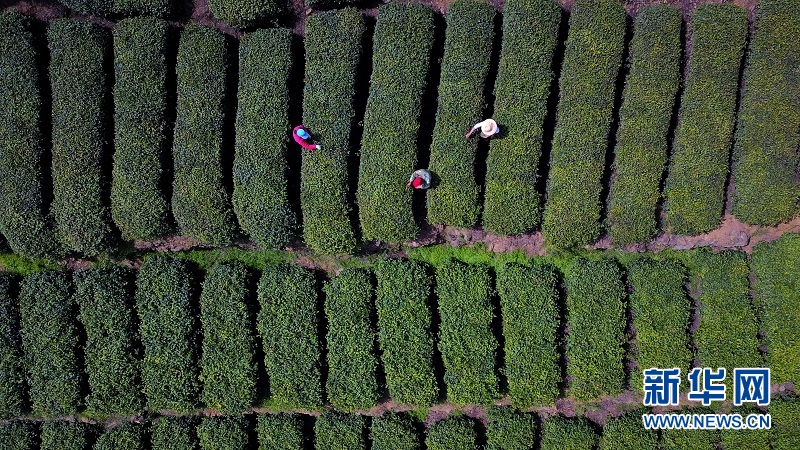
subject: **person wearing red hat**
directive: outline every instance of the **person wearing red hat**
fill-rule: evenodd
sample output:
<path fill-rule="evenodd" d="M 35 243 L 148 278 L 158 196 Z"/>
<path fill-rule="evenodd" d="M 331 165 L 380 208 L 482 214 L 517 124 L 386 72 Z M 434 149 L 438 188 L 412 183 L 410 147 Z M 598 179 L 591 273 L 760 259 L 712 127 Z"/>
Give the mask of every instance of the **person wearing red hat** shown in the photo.
<path fill-rule="evenodd" d="M 311 137 L 304 125 L 299 125 L 294 128 L 292 134 L 295 141 L 305 149 L 310 151 L 315 150 L 321 149 L 321 146 L 317 144 L 313 144 L 309 142 Z"/>
<path fill-rule="evenodd" d="M 427 189 L 430 187 L 431 179 L 431 175 L 429 171 L 425 169 L 419 169 L 411 174 L 407 187 L 411 187 L 415 189 Z"/>

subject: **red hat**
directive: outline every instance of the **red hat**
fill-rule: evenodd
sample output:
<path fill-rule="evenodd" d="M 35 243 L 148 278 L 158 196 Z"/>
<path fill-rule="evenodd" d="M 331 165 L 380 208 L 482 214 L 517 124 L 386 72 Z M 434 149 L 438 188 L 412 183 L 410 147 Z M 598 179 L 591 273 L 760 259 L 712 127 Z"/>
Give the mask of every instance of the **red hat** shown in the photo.
<path fill-rule="evenodd" d="M 411 183 L 414 188 L 418 188 L 423 185 L 424 181 L 421 177 L 417 177 L 413 179 L 412 183 Z"/>

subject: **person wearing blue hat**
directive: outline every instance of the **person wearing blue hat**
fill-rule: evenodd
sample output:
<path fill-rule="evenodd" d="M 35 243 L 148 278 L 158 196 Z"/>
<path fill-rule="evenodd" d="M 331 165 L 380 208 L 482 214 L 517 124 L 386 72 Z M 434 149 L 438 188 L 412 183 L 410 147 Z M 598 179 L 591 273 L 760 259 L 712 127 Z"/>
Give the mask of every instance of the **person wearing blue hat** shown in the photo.
<path fill-rule="evenodd" d="M 310 143 L 311 136 L 304 125 L 298 125 L 293 130 L 293 137 L 295 141 L 305 149 L 310 151 L 322 149 L 320 145 Z"/>

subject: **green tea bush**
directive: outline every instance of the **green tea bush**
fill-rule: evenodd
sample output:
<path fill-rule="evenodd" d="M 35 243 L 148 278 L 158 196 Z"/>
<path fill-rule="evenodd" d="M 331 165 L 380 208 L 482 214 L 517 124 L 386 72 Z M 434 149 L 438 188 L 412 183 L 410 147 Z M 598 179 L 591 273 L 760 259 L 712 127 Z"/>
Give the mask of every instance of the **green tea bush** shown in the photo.
<path fill-rule="evenodd" d="M 758 6 L 755 32 L 750 42 L 748 62 L 744 73 L 745 87 L 738 114 L 732 170 L 736 188 L 733 196 L 732 211 L 735 216 L 747 223 L 762 225 L 775 225 L 795 217 L 799 210 L 800 185 L 795 177 L 800 158 L 796 147 L 800 139 L 800 129 L 792 124 L 800 123 L 800 80 L 797 76 L 796 55 L 800 54 L 800 4 L 795 0 L 764 0 Z"/>
<path fill-rule="evenodd" d="M 372 450 L 420 450 L 421 446 L 421 438 L 417 430 L 417 425 L 410 416 L 404 413 L 389 413 L 373 418 L 370 433 L 372 444 Z"/>
<path fill-rule="evenodd" d="M 25 364 L 33 414 L 41 416 L 54 416 L 76 414 L 81 405 L 81 374 L 76 354 L 79 346 L 75 320 L 75 306 L 72 294 L 73 287 L 69 275 L 63 272 L 49 271 L 31 273 L 22 282 L 19 297 L 22 344 L 25 355 Z"/>
<path fill-rule="evenodd" d="M 345 411 L 366 410 L 376 405 L 379 399 L 379 394 L 376 373 L 378 361 L 373 352 L 376 339 L 376 332 L 370 320 L 373 302 L 374 292 L 370 272 L 358 269 L 349 269 L 342 272 L 325 285 L 324 289 L 326 296 L 324 309 L 328 320 L 327 340 L 327 352 L 328 374 L 326 389 L 331 404 L 338 410 Z"/>
<path fill-rule="evenodd" d="M 177 113 L 173 146 L 174 176 L 172 203 L 173 214 L 182 232 L 205 243 L 222 246 L 230 243 L 236 234 L 234 219 L 227 194 L 224 189 L 221 156 L 223 119 L 224 113 L 228 46 L 226 38 L 221 32 L 208 27 L 193 24 L 186 27 L 181 34 L 177 60 Z"/>
<path fill-rule="evenodd" d="M 238 261 L 228 261 L 219 263 L 209 270 L 204 281 L 200 301 L 203 336 L 201 364 L 201 380 L 204 384 L 202 394 L 203 403 L 208 407 L 224 413 L 239 413 L 252 406 L 256 395 L 256 365 L 254 359 L 256 347 L 252 322 L 249 309 L 251 295 L 248 289 L 250 282 L 250 275 L 245 265 Z"/>
<path fill-rule="evenodd" d="M 121 1 L 119 0 L 57 0 L 61 3 L 71 9 L 90 16 L 99 16 L 103 17 L 109 15 L 112 11 L 115 2 Z"/>
<path fill-rule="evenodd" d="M 666 224 L 675 234 L 700 234 L 716 228 L 722 220 L 725 198 L 725 184 L 728 171 L 728 162 L 735 121 L 735 112 L 740 64 L 746 43 L 748 26 L 746 10 L 731 4 L 700 5 L 695 11 L 689 24 L 692 37 L 689 67 L 665 190 Z"/>
<path fill-rule="evenodd" d="M 485 450 L 530 450 L 534 448 L 537 434 L 537 422 L 535 416 L 531 414 L 521 413 L 509 408 L 492 408 L 487 415 L 489 422 L 486 426 L 486 434 L 488 442 Z"/>
<path fill-rule="evenodd" d="M 186 413 L 197 407 L 200 384 L 198 380 L 197 353 L 197 308 L 193 274 L 187 262 L 158 255 L 145 261 L 138 273 L 136 296 L 136 304 L 140 321 L 140 331 L 144 352 L 142 367 L 143 390 L 147 398 L 147 407 L 151 410 L 172 410 Z"/>
<path fill-rule="evenodd" d="M 65 18 L 54 20 L 48 28 L 47 36 L 50 53 L 50 79 L 52 91 L 52 144 L 53 212 L 61 239 L 68 248 L 92 257 L 111 250 L 111 215 L 104 198 L 105 180 L 101 163 L 105 157 L 109 120 L 105 103 L 109 88 L 105 66 L 111 55 L 110 34 L 108 30 L 91 22 Z"/>
<path fill-rule="evenodd" d="M 258 286 L 258 297 L 261 307 L 258 317 L 258 331 L 262 338 L 265 355 L 265 363 L 269 378 L 271 402 L 279 408 L 304 409 L 321 407 L 323 403 L 320 364 L 321 352 L 317 334 L 318 322 L 318 299 L 313 272 L 295 265 L 284 264 L 267 267 L 264 271 Z"/>
<path fill-rule="evenodd" d="M 599 441 L 598 450 L 652 450 L 658 447 L 658 435 L 656 431 L 644 429 L 642 421 L 642 414 L 646 414 L 647 410 L 636 410 L 628 413 L 621 417 L 609 419 L 603 427 L 602 435 Z"/>
<path fill-rule="evenodd" d="M 400 404 L 427 406 L 433 404 L 438 399 L 438 390 L 433 365 L 434 342 L 431 332 L 431 314 L 427 302 L 431 294 L 432 279 L 423 264 L 415 261 L 387 259 L 379 262 L 375 267 L 377 279 L 376 307 L 377 311 L 381 357 L 385 369 L 387 386 L 391 397 Z"/>
<path fill-rule="evenodd" d="M 89 443 L 93 432 L 91 425 L 81 422 L 74 422 L 58 420 L 50 420 L 43 423 L 41 429 L 41 441 L 40 450 L 83 450 L 89 447 Z"/>
<path fill-rule="evenodd" d="M 302 428 L 302 421 L 298 415 L 283 414 L 259 414 L 258 416 L 256 429 L 259 443 L 258 450 L 301 450 L 305 448 L 304 445 L 305 439 Z"/>
<path fill-rule="evenodd" d="M 556 333 L 560 321 L 557 303 L 558 297 L 556 274 L 551 267 L 528 267 L 513 263 L 502 266 L 497 275 L 497 285 L 502 313 L 505 357 L 505 365 L 504 372 L 508 381 L 508 393 L 513 406 L 522 409 L 541 404 L 552 404 L 559 393 L 557 384 L 562 380 L 558 360 Z"/>
<path fill-rule="evenodd" d="M 0 231 L 5 237 L 9 246 L 14 252 L 27 257 L 59 256 L 58 245 L 52 228 L 45 218 L 42 194 L 42 172 L 49 169 L 42 166 L 43 138 L 41 130 L 42 103 L 37 65 L 37 54 L 30 22 L 27 17 L 15 12 L 2 12 L 0 18 L 0 71 L 3 75 L 0 79 L 0 202 Z"/>
<path fill-rule="evenodd" d="M 251 27 L 265 24 L 283 13 L 285 8 L 285 4 L 274 0 L 209 0 L 208 2 L 211 13 L 216 17 L 235 27 Z"/>
<path fill-rule="evenodd" d="M 287 156 L 287 141 L 290 130 L 288 119 L 290 69 L 292 64 L 291 42 L 292 38 L 291 31 L 287 29 L 268 29 L 246 34 L 240 39 L 238 101 L 236 123 L 236 154 L 233 167 L 234 190 L 232 197 L 233 208 L 241 227 L 260 248 L 277 249 L 286 246 L 293 236 L 297 220 L 289 205 L 286 186 Z"/>
<path fill-rule="evenodd" d="M 17 420 L 15 421 L 10 421 L 0 425 L 0 450 L 38 450 L 37 441 L 37 424 L 32 421 L 27 421 Z"/>
<path fill-rule="evenodd" d="M 694 430 L 679 429 L 675 430 L 661 430 L 663 450 L 717 450 L 720 434 L 720 430 Z M 692 414 L 709 414 L 713 412 L 710 408 L 701 407 L 690 410 Z"/>
<path fill-rule="evenodd" d="M 315 10 L 323 9 L 336 8 L 340 8 L 344 6 L 351 5 L 357 6 L 363 4 L 363 0 L 308 0 L 307 6 Z"/>
<path fill-rule="evenodd" d="M 615 152 L 615 177 L 610 189 L 608 213 L 608 230 L 613 242 L 617 245 L 648 241 L 658 232 L 656 209 L 661 196 L 661 182 L 667 162 L 669 133 L 673 107 L 677 99 L 680 80 L 681 34 L 682 21 L 680 9 L 666 5 L 654 5 L 642 8 L 635 21 L 635 29 L 629 51 L 630 72 L 627 78 L 620 113 L 620 121 Z"/>
<path fill-rule="evenodd" d="M 322 146 L 322 150 L 309 152 L 292 143 L 291 150 L 302 152 L 301 185 L 301 202 L 303 213 L 303 233 L 305 242 L 312 248 L 320 252 L 333 254 L 353 252 L 356 246 L 355 232 L 349 218 L 351 207 L 348 203 L 348 159 L 356 156 L 351 148 L 351 134 L 355 119 L 354 98 L 357 76 L 363 50 L 362 43 L 366 27 L 362 13 L 355 9 L 347 8 L 342 10 L 322 12 L 309 17 L 306 26 L 305 42 L 306 62 L 303 104 L 303 122 L 315 136 L 315 141 Z"/>
<path fill-rule="evenodd" d="M 468 265 L 457 260 L 452 260 L 438 267 L 436 277 L 436 292 L 441 320 L 438 347 L 441 353 L 445 369 L 444 380 L 447 386 L 447 399 L 454 404 L 491 404 L 499 395 L 498 381 L 495 372 L 494 363 L 497 346 L 497 342 L 492 332 L 491 325 L 494 315 L 491 300 L 492 288 L 488 269 L 482 266 Z"/>
<path fill-rule="evenodd" d="M 167 59 L 169 27 L 166 22 L 155 18 L 143 17 L 122 20 L 113 28 L 115 81 L 113 90 L 115 117 L 114 157 L 111 187 L 111 212 L 115 223 L 125 239 L 150 239 L 161 235 L 168 231 L 169 203 L 160 188 L 164 174 L 168 125 L 166 117 L 168 105 L 167 83 L 168 69 Z"/>
<path fill-rule="evenodd" d="M 315 450 L 366 450 L 367 446 L 364 430 L 366 424 L 365 417 L 360 415 L 354 414 L 345 415 L 334 412 L 328 412 L 317 418 L 314 426 L 315 442 Z"/>
<path fill-rule="evenodd" d="M 545 420 L 542 426 L 542 433 L 540 447 L 541 450 L 590 450 L 594 449 L 598 441 L 598 436 L 593 425 L 587 420 L 583 418 L 567 418 L 560 416 L 554 416 Z"/>
<path fill-rule="evenodd" d="M 720 431 L 722 447 L 725 450 L 739 450 L 766 449 L 770 448 L 769 442 L 770 434 L 770 430 L 738 430 L 729 429 Z M 743 419 L 752 414 L 764 414 L 753 406 L 746 406 L 744 407 L 734 408 L 731 413 L 742 415 Z"/>
<path fill-rule="evenodd" d="M 200 448 L 204 450 L 246 450 L 248 448 L 248 434 L 246 422 L 244 418 L 240 416 L 238 417 L 204 417 L 201 422 L 197 427 L 197 432 Z"/>
<path fill-rule="evenodd" d="M 630 383 L 633 390 L 643 391 L 642 371 L 651 368 L 680 368 L 682 377 L 686 375 L 692 359 L 687 332 L 689 326 L 691 302 L 684 289 L 687 277 L 686 270 L 681 263 L 670 260 L 658 261 L 648 258 L 641 258 L 628 263 L 627 272 L 628 285 L 631 289 L 630 304 L 636 331 L 636 341 L 632 348 L 632 353 L 638 365 L 638 370 L 632 370 Z"/>
<path fill-rule="evenodd" d="M 725 380 L 728 392 L 732 393 L 732 381 L 733 369 L 737 367 L 758 367 L 762 366 L 758 348 L 759 344 L 757 339 L 758 327 L 755 315 L 750 303 L 748 278 L 750 273 L 745 254 L 740 252 L 728 251 L 715 254 L 708 251 L 701 251 L 696 256 L 697 269 L 695 275 L 699 282 L 700 324 L 694 335 L 700 367 L 726 368 L 729 374 Z"/>
<path fill-rule="evenodd" d="M 195 450 L 197 447 L 197 438 L 195 428 L 196 419 L 193 417 L 162 416 L 150 426 L 151 440 L 153 450 Z"/>
<path fill-rule="evenodd" d="M 476 443 L 477 436 L 474 423 L 470 418 L 459 416 L 452 416 L 435 423 L 428 429 L 425 442 L 428 450 L 477 450 Z"/>
<path fill-rule="evenodd" d="M 423 97 L 425 90 L 434 36 L 434 18 L 432 9 L 419 4 L 391 3 L 379 7 L 374 36 L 373 67 L 365 115 L 357 195 L 359 214 L 364 239 L 395 243 L 406 241 L 414 238 L 418 230 L 412 211 L 412 192 L 406 185 L 409 176 L 417 167 L 417 137 Z"/>
<path fill-rule="evenodd" d="M 573 263 L 567 274 L 567 302 L 569 331 L 567 337 L 567 357 L 569 361 L 567 370 L 571 379 L 570 394 L 575 398 L 583 401 L 597 399 L 604 395 L 614 395 L 620 393 L 624 387 L 623 350 L 625 322 L 624 311 L 625 286 L 622 281 L 622 273 L 615 260 L 607 259 L 589 261 L 578 257 Z"/>
<path fill-rule="evenodd" d="M 75 273 L 76 301 L 80 308 L 79 318 L 86 333 L 85 360 L 90 392 L 86 399 L 86 408 L 96 414 L 107 415 L 132 415 L 139 411 L 143 405 L 141 394 L 139 352 L 137 348 L 139 339 L 133 311 L 133 285 L 130 272 L 120 267 L 109 266 L 92 268 Z"/>
<path fill-rule="evenodd" d="M 779 384 L 792 381 L 796 383 L 800 380 L 800 342 L 798 324 L 800 320 L 800 235 L 789 234 L 772 243 L 757 245 L 752 254 L 752 264 L 754 275 L 754 300 L 760 311 L 761 327 L 765 335 L 765 342 L 768 348 L 767 359 L 771 372 L 772 383 Z"/>
<path fill-rule="evenodd" d="M 93 450 L 144 450 L 144 439 L 145 441 L 144 425 L 127 422 L 119 425 L 114 428 L 107 429 L 97 440 Z"/>
<path fill-rule="evenodd" d="M 152 16 L 162 18 L 169 18 L 172 13 L 174 0 L 114 0 L 113 9 L 114 13 L 122 15 L 126 17 L 133 16 Z"/>
<path fill-rule="evenodd" d="M 770 441 L 772 450 L 792 450 L 800 448 L 800 398 L 794 397 L 789 397 L 781 399 L 774 399 L 769 407 L 769 412 L 772 417 L 772 425 Z"/>
<path fill-rule="evenodd" d="M 25 408 L 25 371 L 21 345 L 20 326 L 20 314 L 18 305 L 14 295 L 15 291 L 16 279 L 7 273 L 0 273 L 0 419 L 8 419 L 23 415 Z"/>
<path fill-rule="evenodd" d="M 439 99 L 432 139 L 429 169 L 441 179 L 438 185 L 429 191 L 427 196 L 428 222 L 463 227 L 472 227 L 477 224 L 480 212 L 479 189 L 475 177 L 476 155 L 479 138 L 465 139 L 462 134 L 473 124 L 483 119 L 486 102 L 484 95 L 484 87 L 487 81 L 494 38 L 494 26 L 495 10 L 490 4 L 471 0 L 457 0 L 447 8 L 445 46 L 441 66 L 441 75 L 438 91 Z"/>
<path fill-rule="evenodd" d="M 494 118 L 501 128 L 502 138 L 492 139 L 487 160 L 486 186 L 483 210 L 483 227 L 488 231 L 502 235 L 523 233 L 536 227 L 540 224 L 541 197 L 536 188 L 539 164 L 542 154 L 542 138 L 551 83 L 554 76 L 551 66 L 561 18 L 561 9 L 557 2 L 550 0 L 507 0 L 503 8 L 503 26 L 502 49 L 495 87 Z"/>
<path fill-rule="evenodd" d="M 620 3 L 615 0 L 576 0 L 570 18 L 570 27 L 559 84 L 560 94 L 550 162 L 550 170 L 547 185 L 547 202 L 544 212 L 542 230 L 547 242 L 555 247 L 568 247 L 584 245 L 594 241 L 600 234 L 601 193 L 607 143 L 612 118 L 614 98 L 614 86 L 622 61 L 626 15 Z"/>

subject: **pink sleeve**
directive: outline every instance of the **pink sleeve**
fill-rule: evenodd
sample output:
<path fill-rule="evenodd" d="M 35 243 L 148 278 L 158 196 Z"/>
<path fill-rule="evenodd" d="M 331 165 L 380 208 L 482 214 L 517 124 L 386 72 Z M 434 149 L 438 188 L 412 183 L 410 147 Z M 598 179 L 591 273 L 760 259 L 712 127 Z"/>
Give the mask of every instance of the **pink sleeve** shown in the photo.
<path fill-rule="evenodd" d="M 316 145 L 308 143 L 299 136 L 296 134 L 297 129 L 302 128 L 299 126 L 293 130 L 292 134 L 295 141 L 297 143 L 303 147 L 304 149 L 311 150 L 316 149 Z"/>

